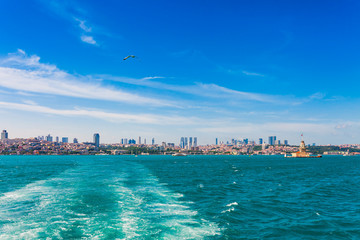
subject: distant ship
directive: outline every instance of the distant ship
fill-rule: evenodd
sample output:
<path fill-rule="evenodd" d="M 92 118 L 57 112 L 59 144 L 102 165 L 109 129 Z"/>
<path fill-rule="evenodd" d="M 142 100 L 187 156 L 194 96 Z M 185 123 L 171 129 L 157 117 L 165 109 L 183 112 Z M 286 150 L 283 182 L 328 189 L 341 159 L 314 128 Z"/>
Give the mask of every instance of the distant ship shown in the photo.
<path fill-rule="evenodd" d="M 172 154 L 172 156 L 187 156 L 187 154 L 179 152 L 177 153 Z"/>
<path fill-rule="evenodd" d="M 289 154 L 285 154 L 285 157 L 296 158 L 320 158 L 323 156 L 321 155 L 314 155 L 308 152 L 306 152 L 305 142 L 302 140 L 300 144 L 299 151 L 294 153 Z"/>

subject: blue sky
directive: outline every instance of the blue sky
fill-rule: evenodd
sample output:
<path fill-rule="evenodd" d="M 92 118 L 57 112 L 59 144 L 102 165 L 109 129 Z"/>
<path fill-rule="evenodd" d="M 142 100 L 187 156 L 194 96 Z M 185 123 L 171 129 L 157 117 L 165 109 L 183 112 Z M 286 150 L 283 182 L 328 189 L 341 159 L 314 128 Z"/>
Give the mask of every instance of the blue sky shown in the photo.
<path fill-rule="evenodd" d="M 11 137 L 29 137 L 51 134 L 55 136 L 77 137 L 81 141 L 90 141 L 94 132 L 100 132 L 102 142 L 119 142 L 120 138 L 143 138 L 178 143 L 181 136 L 197 136 L 200 144 L 214 143 L 216 136 L 221 140 L 248 138 L 255 140 L 273 135 L 297 144 L 303 132 L 307 143 L 329 144 L 360 143 L 359 101 L 360 53 L 359 2 L 349 0 L 335 1 L 79 1 L 36 0 L 32 1 L 0 1 L 0 127 L 9 131 Z M 121 60 L 130 54 L 138 57 Z"/>

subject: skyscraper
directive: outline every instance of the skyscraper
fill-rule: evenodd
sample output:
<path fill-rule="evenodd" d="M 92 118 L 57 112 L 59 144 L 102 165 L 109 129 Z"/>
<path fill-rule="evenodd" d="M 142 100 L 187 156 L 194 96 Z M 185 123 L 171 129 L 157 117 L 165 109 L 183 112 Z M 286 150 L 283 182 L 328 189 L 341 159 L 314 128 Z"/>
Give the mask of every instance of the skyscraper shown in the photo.
<path fill-rule="evenodd" d="M 53 141 L 53 137 L 49 134 L 50 135 L 46 136 L 46 141 L 51 142 Z"/>
<path fill-rule="evenodd" d="M 156 139 L 152 138 L 152 145 L 155 145 L 155 140 Z"/>
<path fill-rule="evenodd" d="M 62 143 L 68 143 L 68 137 L 62 137 Z"/>
<path fill-rule="evenodd" d="M 184 148 L 185 141 L 183 136 L 182 138 L 181 136 L 180 142 L 180 146 L 179 144 L 180 148 Z"/>
<path fill-rule="evenodd" d="M 269 145 L 275 145 L 276 137 L 277 136 L 269 136 L 269 142 L 268 140 Z"/>
<path fill-rule="evenodd" d="M 99 133 L 95 133 L 93 137 L 93 141 L 96 148 L 99 148 L 100 142 L 100 137 Z"/>
<path fill-rule="evenodd" d="M 1 134 L 1 140 L 5 140 L 8 139 L 8 132 L 5 130 L 3 130 Z"/>
<path fill-rule="evenodd" d="M 197 137 L 194 137 L 194 140 L 193 147 L 197 147 Z"/>
<path fill-rule="evenodd" d="M 216 138 L 215 143 L 217 146 L 218 144 L 218 138 Z"/>
<path fill-rule="evenodd" d="M 184 137 L 184 148 L 188 146 L 188 138 L 186 137 Z"/>
<path fill-rule="evenodd" d="M 139 135 L 138 142 L 139 146 L 141 143 L 141 137 Z"/>
<path fill-rule="evenodd" d="M 259 145 L 262 145 L 263 143 L 263 139 L 261 138 L 259 138 Z"/>
<path fill-rule="evenodd" d="M 74 138 L 73 141 L 73 143 L 77 144 L 78 143 L 78 139 L 76 138 Z"/>
<path fill-rule="evenodd" d="M 59 137 L 57 135 L 56 137 L 56 143 L 60 142 L 59 141 Z"/>
<path fill-rule="evenodd" d="M 191 148 L 193 144 L 193 139 L 194 138 L 190 137 L 189 138 L 188 148 L 191 149 Z"/>
<path fill-rule="evenodd" d="M 288 146 L 286 145 L 288 145 L 288 140 L 284 140 L 284 145 Z"/>

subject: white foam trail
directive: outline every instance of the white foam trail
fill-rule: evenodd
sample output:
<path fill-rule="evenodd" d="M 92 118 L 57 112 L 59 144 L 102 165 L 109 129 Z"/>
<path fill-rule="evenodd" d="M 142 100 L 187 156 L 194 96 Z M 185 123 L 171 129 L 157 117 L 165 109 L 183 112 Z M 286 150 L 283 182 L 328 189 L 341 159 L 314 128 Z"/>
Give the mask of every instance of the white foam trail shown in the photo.
<path fill-rule="evenodd" d="M 234 203 L 230 203 L 226 205 L 227 207 L 236 206 L 239 204 L 236 202 L 232 202 Z"/>
<path fill-rule="evenodd" d="M 142 197 L 143 201 L 140 205 L 138 213 L 141 219 L 145 220 L 143 223 L 147 225 L 142 228 L 146 231 L 138 234 L 143 236 L 147 233 L 151 232 L 155 238 L 168 239 L 201 239 L 205 237 L 212 236 L 220 234 L 220 229 L 216 224 L 200 218 L 197 211 L 191 209 L 188 202 L 181 201 L 182 194 L 176 193 L 162 185 L 157 178 L 149 173 L 147 169 L 138 169 L 137 180 L 139 183 L 132 191 L 137 196 Z"/>
<path fill-rule="evenodd" d="M 222 213 L 231 212 L 235 210 L 235 208 L 233 207 L 231 208 L 230 208 L 221 212 Z"/>
<path fill-rule="evenodd" d="M 191 203 L 180 200 L 184 195 L 172 191 L 162 184 L 143 166 L 133 163 L 123 163 L 127 165 L 118 172 L 98 169 L 94 166 L 80 167 L 66 171 L 56 177 L 31 183 L 20 189 L 3 194 L 0 198 L 0 219 L 6 222 L 0 228 L 0 239 L 40 239 L 49 237 L 59 239 L 77 238 L 88 239 L 102 239 L 107 238 L 109 233 L 120 239 L 143 239 L 148 237 L 154 239 L 199 239 L 220 234 L 220 229 L 216 224 L 200 218 L 198 212 L 190 208 Z M 96 206 L 87 206 L 81 196 L 92 191 L 91 184 L 95 183 L 106 189 L 102 190 L 106 199 L 110 201 L 111 209 L 105 212 L 96 209 Z M 100 190 L 98 185 L 93 191 Z"/>

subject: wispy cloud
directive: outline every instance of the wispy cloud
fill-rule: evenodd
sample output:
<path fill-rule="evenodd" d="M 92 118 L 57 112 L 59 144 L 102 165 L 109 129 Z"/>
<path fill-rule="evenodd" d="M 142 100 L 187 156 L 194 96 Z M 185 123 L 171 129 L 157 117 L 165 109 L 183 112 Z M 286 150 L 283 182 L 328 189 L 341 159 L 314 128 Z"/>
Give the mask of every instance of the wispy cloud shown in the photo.
<path fill-rule="evenodd" d="M 77 21 L 79 23 L 79 27 L 84 31 L 87 32 L 91 32 L 92 30 L 92 28 L 86 25 L 86 21 L 85 20 L 81 20 L 77 18 L 74 18 L 76 22 Z"/>
<path fill-rule="evenodd" d="M 168 116 L 152 114 L 127 114 L 121 113 L 107 112 L 99 110 L 75 109 L 56 109 L 44 106 L 37 105 L 34 101 L 25 101 L 25 103 L 1 102 L 0 100 L 0 109 L 6 109 L 23 111 L 46 114 L 74 117 L 82 116 L 101 119 L 107 121 L 118 123 L 130 122 L 131 123 L 149 124 L 168 125 L 184 125 L 191 124 L 198 121 L 194 118 L 174 116 Z"/>
<path fill-rule="evenodd" d="M 265 75 L 259 73 L 251 72 L 250 72 L 243 70 L 242 73 L 248 76 L 255 76 L 264 77 Z"/>
<path fill-rule="evenodd" d="M 73 75 L 59 69 L 54 65 L 41 63 L 39 57 L 35 55 L 29 56 L 22 50 L 15 54 L 11 54 L 7 57 L 0 60 L 0 86 L 6 88 L 26 92 L 48 94 L 90 99 L 94 99 L 145 105 L 150 106 L 174 106 L 171 102 L 165 100 L 147 97 L 146 97 L 118 89 L 101 85 L 101 82 L 96 81 L 89 76 Z"/>
<path fill-rule="evenodd" d="M 226 73 L 230 75 L 243 76 L 245 75 L 248 76 L 265 77 L 265 75 L 260 73 L 244 70 L 240 68 L 241 69 L 234 69 L 226 68 L 222 66 L 218 66 L 216 67 L 220 70 L 219 71 Z"/>
<path fill-rule="evenodd" d="M 167 90 L 199 96 L 209 98 L 227 99 L 247 101 L 252 101 L 268 103 L 277 103 L 282 104 L 285 102 L 284 99 L 290 100 L 290 97 L 247 92 L 230 89 L 216 84 L 208 83 L 196 83 L 193 85 L 177 85 L 169 84 L 153 80 L 161 77 L 148 77 L 140 79 L 136 79 L 120 77 L 113 76 L 107 75 L 97 75 L 96 77 L 106 80 L 110 80 L 136 85 L 165 90 Z M 291 101 L 287 101 L 288 105 Z"/>
<path fill-rule="evenodd" d="M 49 0 L 37 0 L 46 6 L 53 12 L 64 19 L 69 21 L 79 29 L 80 33 L 80 37 L 81 41 L 95 46 L 100 46 L 97 42 L 94 37 L 93 27 L 89 25 L 89 21 L 85 20 L 85 12 L 82 8 L 77 5 L 76 1 L 69 1 Z"/>

